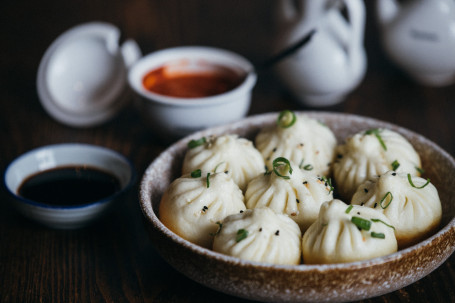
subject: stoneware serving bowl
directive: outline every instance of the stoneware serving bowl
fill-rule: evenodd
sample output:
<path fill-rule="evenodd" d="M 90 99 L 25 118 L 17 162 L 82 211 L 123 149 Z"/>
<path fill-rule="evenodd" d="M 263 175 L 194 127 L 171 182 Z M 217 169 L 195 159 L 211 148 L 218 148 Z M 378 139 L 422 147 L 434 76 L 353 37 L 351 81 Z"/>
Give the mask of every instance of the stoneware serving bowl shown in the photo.
<path fill-rule="evenodd" d="M 188 140 L 197 139 L 203 136 L 233 133 L 252 139 L 262 127 L 276 122 L 277 113 L 272 113 L 249 117 L 240 122 L 198 132 L 179 141 L 171 146 L 152 162 L 144 174 L 140 187 L 140 203 L 150 235 L 156 249 L 165 260 L 179 271 L 190 278 L 206 286 L 228 294 L 249 299 L 273 302 L 318 302 L 351 301 L 382 295 L 409 285 L 427 275 L 443 263 L 455 251 L 455 189 L 452 184 L 455 177 L 455 160 L 446 152 L 429 140 L 413 132 L 398 126 L 369 118 L 346 114 L 315 112 L 307 112 L 306 114 L 323 122 L 332 129 L 340 143 L 348 136 L 366 129 L 384 127 L 397 131 L 406 137 L 420 154 L 425 174 L 438 189 L 442 205 L 442 220 L 439 230 L 427 239 L 415 245 L 386 256 L 364 261 L 343 264 L 282 266 L 246 261 L 211 251 L 188 242 L 172 232 L 160 221 L 158 212 L 161 196 L 172 180 L 179 177 L 183 158 L 186 151 Z"/>
<path fill-rule="evenodd" d="M 15 208 L 26 217 L 51 228 L 64 229 L 70 229 L 79 228 L 87 225 L 107 212 L 115 203 L 119 202 L 122 195 L 132 184 L 135 177 L 135 173 L 132 163 L 124 156 L 112 150 L 99 146 L 84 144 L 69 143 L 45 146 L 34 149 L 20 156 L 11 162 L 5 171 L 4 179 L 5 187 L 13 197 L 12 202 Z M 60 205 L 38 202 L 22 197 L 17 193 L 20 187 L 27 178 L 40 172 L 67 166 L 88 166 L 109 173 L 118 179 L 121 187 L 117 192 L 98 201 L 73 205 L 65 205 L 64 200 Z"/>
<path fill-rule="evenodd" d="M 245 117 L 250 107 L 252 90 L 256 82 L 257 77 L 252 64 L 245 58 L 233 52 L 217 48 L 201 46 L 186 46 L 160 50 L 147 55 L 136 62 L 129 71 L 128 80 L 130 86 L 136 97 L 136 104 L 146 123 L 157 135 L 174 138 L 181 137 L 206 128 L 233 122 Z M 191 98 L 177 97 L 155 93 L 145 88 L 143 84 L 144 77 L 151 71 L 163 67 L 171 73 L 178 72 L 188 73 L 205 71 L 218 66 L 226 68 L 239 75 L 243 80 L 238 86 L 226 92 L 212 96 Z"/>

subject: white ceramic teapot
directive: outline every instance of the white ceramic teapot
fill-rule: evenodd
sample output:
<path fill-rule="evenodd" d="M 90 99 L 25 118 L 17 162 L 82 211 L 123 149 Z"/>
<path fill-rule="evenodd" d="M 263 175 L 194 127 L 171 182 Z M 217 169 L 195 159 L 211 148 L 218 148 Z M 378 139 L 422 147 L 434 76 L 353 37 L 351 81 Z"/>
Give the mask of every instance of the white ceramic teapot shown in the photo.
<path fill-rule="evenodd" d="M 279 0 L 276 12 L 277 21 L 280 28 L 279 38 L 276 44 L 276 49 L 283 49 L 297 41 L 312 30 L 316 30 L 310 42 L 300 49 L 296 53 L 281 61 L 276 67 L 278 75 L 302 104 L 317 107 L 333 105 L 342 101 L 346 95 L 354 89 L 364 77 L 366 69 L 366 57 L 363 45 L 363 41 L 365 21 L 365 8 L 362 0 L 301 0 L 297 2 L 290 0 Z M 344 5 L 349 19 L 343 16 L 341 10 Z"/>
<path fill-rule="evenodd" d="M 377 15 L 381 28 L 384 48 L 393 61 L 417 81 L 422 84 L 434 86 L 441 86 L 450 84 L 455 82 L 455 0 L 412 0 L 402 3 L 395 0 L 378 0 L 377 5 Z"/>

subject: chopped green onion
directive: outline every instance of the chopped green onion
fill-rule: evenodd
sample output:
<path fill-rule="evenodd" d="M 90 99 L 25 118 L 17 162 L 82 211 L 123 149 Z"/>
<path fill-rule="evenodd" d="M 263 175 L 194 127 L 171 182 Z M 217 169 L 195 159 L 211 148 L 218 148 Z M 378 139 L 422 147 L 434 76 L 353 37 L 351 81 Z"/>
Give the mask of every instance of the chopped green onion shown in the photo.
<path fill-rule="evenodd" d="M 281 111 L 277 119 L 277 125 L 282 128 L 288 128 L 292 126 L 295 122 L 296 120 L 296 116 L 293 111 L 288 110 L 285 110 Z"/>
<path fill-rule="evenodd" d="M 244 229 L 239 229 L 237 232 L 236 238 L 236 242 L 239 242 L 246 238 L 248 235 L 248 231 Z"/>
<path fill-rule="evenodd" d="M 313 170 L 313 166 L 310 164 L 308 164 L 304 166 L 303 169 L 308 171 Z"/>
<path fill-rule="evenodd" d="M 380 129 L 370 129 L 365 132 L 366 135 L 371 135 L 371 134 L 375 135 L 382 147 L 386 152 L 387 150 L 387 148 L 381 136 L 380 135 Z"/>
<path fill-rule="evenodd" d="M 412 181 L 411 176 L 410 174 L 407 174 L 408 180 L 411 186 L 418 189 L 421 189 L 425 187 L 430 183 L 430 179 L 428 178 L 425 184 L 419 187 L 415 186 Z"/>
<path fill-rule="evenodd" d="M 373 218 L 375 219 L 371 219 L 371 221 L 377 223 L 375 222 L 379 222 L 395 230 L 395 227 L 389 224 L 388 224 L 380 219 L 379 219 Z"/>
<path fill-rule="evenodd" d="M 371 227 L 371 221 L 355 216 L 354 215 L 351 219 L 351 222 L 355 224 L 359 229 L 362 229 L 368 231 Z"/>
<path fill-rule="evenodd" d="M 222 223 L 219 221 L 216 222 L 216 223 L 218 226 L 218 230 L 214 233 L 210 233 L 211 236 L 217 236 L 221 231 L 222 227 Z"/>
<path fill-rule="evenodd" d="M 206 143 L 206 139 L 207 138 L 203 137 L 197 140 L 192 140 L 188 142 L 188 148 L 190 148 L 191 149 L 204 144 Z"/>
<path fill-rule="evenodd" d="M 302 159 L 299 165 L 299 168 L 302 169 L 303 169 L 308 171 L 313 170 L 314 167 L 310 164 L 304 165 L 304 159 Z"/>
<path fill-rule="evenodd" d="M 425 173 L 424 172 L 424 169 L 419 167 L 415 167 L 416 170 L 421 174 Z"/>
<path fill-rule="evenodd" d="M 380 202 L 380 206 L 384 209 L 386 209 L 391 203 L 393 199 L 393 196 L 391 192 L 387 192 L 381 200 Z M 383 203 L 390 194 L 390 199 L 388 203 L 384 206 L 383 207 Z"/>
<path fill-rule="evenodd" d="M 319 179 L 324 182 L 325 182 L 325 186 L 328 186 L 330 190 L 329 191 L 329 195 L 334 189 L 334 187 L 332 185 L 331 178 L 328 178 L 324 176 L 323 176 Z"/>
<path fill-rule="evenodd" d="M 323 126 L 328 127 L 328 126 L 325 122 L 318 120 L 317 121 L 318 123 Z"/>
<path fill-rule="evenodd" d="M 382 233 L 371 232 L 371 237 L 375 238 L 384 239 L 385 239 L 385 235 L 386 234 Z"/>
<path fill-rule="evenodd" d="M 210 173 L 211 172 L 207 173 L 206 182 L 207 188 L 209 188 L 210 184 L 210 179 L 209 181 L 210 177 Z"/>
<path fill-rule="evenodd" d="M 349 214 L 351 210 L 352 210 L 354 206 L 352 205 L 351 205 L 346 209 L 345 213 L 348 214 Z"/>
<path fill-rule="evenodd" d="M 284 179 L 290 179 L 290 177 L 285 175 L 282 175 L 278 170 L 280 167 L 284 165 L 285 171 L 292 175 L 293 170 L 290 164 L 289 160 L 283 157 L 277 157 L 273 162 L 273 170 L 277 176 L 278 176 Z"/>
<path fill-rule="evenodd" d="M 400 165 L 400 163 L 396 160 L 392 162 L 391 167 L 392 165 L 392 170 L 395 171 L 397 170 Z"/>
<path fill-rule="evenodd" d="M 191 177 L 193 178 L 197 178 L 201 177 L 201 169 L 197 169 L 191 172 Z"/>

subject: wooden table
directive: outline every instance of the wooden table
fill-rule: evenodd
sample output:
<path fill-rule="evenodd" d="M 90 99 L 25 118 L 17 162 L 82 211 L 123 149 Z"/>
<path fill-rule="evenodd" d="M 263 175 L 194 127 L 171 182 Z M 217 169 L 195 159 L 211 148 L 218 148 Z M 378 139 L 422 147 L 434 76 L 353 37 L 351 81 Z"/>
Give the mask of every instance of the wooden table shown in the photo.
<path fill-rule="evenodd" d="M 35 84 L 37 68 L 44 51 L 57 36 L 75 24 L 96 20 L 110 22 L 118 26 L 126 37 L 135 39 L 145 53 L 161 48 L 179 45 L 197 44 L 218 46 L 240 52 L 256 63 L 269 54 L 273 25 L 271 21 L 273 1 L 149 1 L 143 0 L 121 1 L 56 1 L 44 0 L 40 1 L 3 1 L 0 8 L 3 24 L 0 30 L 1 43 L 0 54 L 0 167 L 3 171 L 14 158 L 35 147 L 61 142 L 80 142 L 101 145 L 115 150 L 129 157 L 134 163 L 139 179 L 150 162 L 168 146 L 156 138 L 142 123 L 136 111 L 131 105 L 113 120 L 100 126 L 86 129 L 71 128 L 54 121 L 40 106 Z M 10 206 L 10 198 L 2 187 L 0 195 L 0 302 L 247 302 L 206 288 L 190 280 L 173 269 L 157 254 L 145 231 L 137 198 L 138 187 L 137 182 L 119 208 L 104 219 L 85 229 L 66 231 L 48 229 L 25 219 Z M 440 88 L 424 87 L 413 82 L 397 69 L 382 52 L 372 10 L 372 4 L 367 3 L 368 16 L 365 42 L 369 62 L 367 75 L 361 84 L 341 104 L 321 110 L 359 114 L 395 123 L 419 133 L 434 141 L 451 154 L 455 156 L 455 85 Z M 368 299 L 362 302 L 455 302 L 455 256 L 452 255 L 445 263 L 428 276 L 405 288 L 378 298 Z M 265 73 L 260 77 L 255 89 L 250 115 L 284 109 L 305 110 L 313 109 L 298 105 L 280 84 L 272 73 Z"/>

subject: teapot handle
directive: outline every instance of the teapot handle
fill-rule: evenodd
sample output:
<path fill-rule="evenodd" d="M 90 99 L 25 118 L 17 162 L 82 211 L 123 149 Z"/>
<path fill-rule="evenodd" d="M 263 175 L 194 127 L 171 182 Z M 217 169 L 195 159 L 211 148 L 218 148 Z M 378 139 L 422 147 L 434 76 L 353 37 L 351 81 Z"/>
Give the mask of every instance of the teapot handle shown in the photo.
<path fill-rule="evenodd" d="M 280 27 L 284 27 L 286 29 L 300 28 L 301 32 L 305 32 L 315 27 L 323 17 L 327 9 L 332 6 L 335 0 L 277 0 L 275 3 L 274 13 L 275 19 Z"/>
<path fill-rule="evenodd" d="M 133 40 L 128 39 L 122 44 L 121 48 L 121 52 L 126 68 L 130 68 L 138 59 L 142 57 L 142 53 L 137 43 Z"/>
<path fill-rule="evenodd" d="M 352 31 L 351 38 L 351 47 L 358 47 L 362 45 L 364 37 L 365 19 L 365 8 L 364 3 L 359 0 L 345 0 L 345 2 L 351 22 L 351 27 Z"/>
<path fill-rule="evenodd" d="M 365 15 L 365 8 L 361 0 L 343 0 L 342 2 L 345 6 L 348 14 L 349 22 L 343 17 L 338 9 L 334 8 L 328 13 L 327 20 L 329 29 L 332 33 L 333 37 L 339 40 L 340 44 L 344 46 L 349 55 L 361 46 L 364 37 Z"/>

